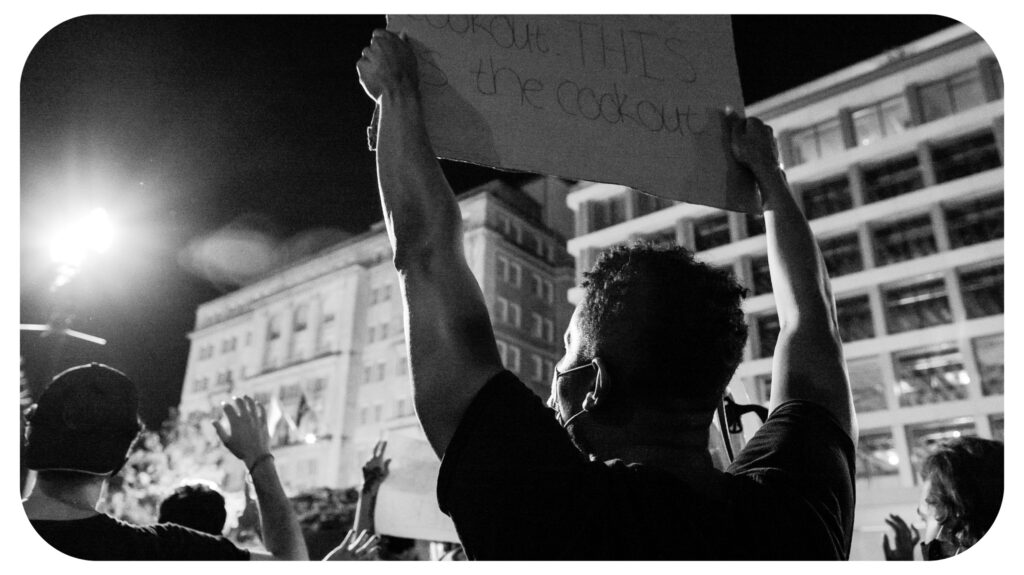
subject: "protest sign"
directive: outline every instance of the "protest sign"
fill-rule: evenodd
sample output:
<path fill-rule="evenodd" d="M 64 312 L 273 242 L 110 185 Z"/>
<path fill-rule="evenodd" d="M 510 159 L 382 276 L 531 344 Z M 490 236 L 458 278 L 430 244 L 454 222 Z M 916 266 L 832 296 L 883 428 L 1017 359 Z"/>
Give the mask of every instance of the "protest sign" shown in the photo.
<path fill-rule="evenodd" d="M 437 506 L 436 487 L 440 464 L 437 457 L 425 440 L 392 433 L 388 438 L 386 458 L 391 459 L 388 476 L 381 485 L 376 502 L 374 520 L 377 533 L 387 535 L 432 541 L 459 542 L 453 523 Z"/>
<path fill-rule="evenodd" d="M 503 169 L 538 173 L 573 179 L 620 184 L 662 197 L 735 210 L 754 211 L 758 209 L 750 176 L 735 163 L 729 150 L 721 112 L 727 105 L 742 113 L 743 105 L 729 16 L 709 16 L 408 15 L 387 17 L 390 31 L 407 33 L 417 54 L 421 91 L 429 136 L 437 156 Z"/>

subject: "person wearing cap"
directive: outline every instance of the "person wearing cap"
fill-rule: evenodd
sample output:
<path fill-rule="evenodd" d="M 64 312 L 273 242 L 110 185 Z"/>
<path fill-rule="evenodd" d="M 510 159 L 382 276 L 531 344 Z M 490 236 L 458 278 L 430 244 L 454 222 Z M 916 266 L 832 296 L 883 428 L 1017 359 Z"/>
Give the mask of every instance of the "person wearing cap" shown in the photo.
<path fill-rule="evenodd" d="M 251 474 L 259 503 L 264 543 L 270 554 L 240 549 L 227 539 L 169 523 L 146 526 L 132 525 L 96 511 L 96 506 L 106 488 L 107 481 L 121 469 L 141 429 L 138 416 L 139 397 L 135 385 L 124 373 L 105 365 L 95 363 L 71 368 L 57 375 L 29 414 L 26 432 L 26 461 L 28 468 L 37 472 L 37 481 L 22 505 L 33 527 L 46 542 L 59 551 L 74 558 L 94 560 L 237 560 L 256 559 L 307 560 L 308 554 L 296 516 L 283 491 L 269 448 L 265 410 L 248 396 L 223 404 L 230 430 L 214 421 L 215 429 L 230 452 L 245 463 Z"/>

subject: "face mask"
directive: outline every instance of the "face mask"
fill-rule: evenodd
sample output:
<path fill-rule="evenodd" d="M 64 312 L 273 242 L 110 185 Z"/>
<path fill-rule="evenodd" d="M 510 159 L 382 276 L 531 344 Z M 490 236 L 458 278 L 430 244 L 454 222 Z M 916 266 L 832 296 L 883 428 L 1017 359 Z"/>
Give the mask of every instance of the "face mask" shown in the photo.
<path fill-rule="evenodd" d="M 922 558 L 927 561 L 932 561 L 944 559 L 959 554 L 960 548 L 954 548 L 952 544 L 941 540 L 937 533 L 935 538 L 928 542 L 924 542 L 920 543 L 921 548 Z M 941 526 L 939 532 L 941 534 Z"/>
<path fill-rule="evenodd" d="M 560 411 L 552 398 L 548 405 L 555 410 L 556 421 L 561 425 L 563 429 L 567 429 L 569 424 L 579 416 L 585 413 L 589 413 L 587 409 L 584 407 L 578 412 L 572 415 L 566 420 L 563 423 Z M 554 371 L 554 378 L 556 379 L 572 372 L 595 367 L 595 363 L 591 362 L 565 371 L 566 372 L 559 372 L 556 368 Z"/>

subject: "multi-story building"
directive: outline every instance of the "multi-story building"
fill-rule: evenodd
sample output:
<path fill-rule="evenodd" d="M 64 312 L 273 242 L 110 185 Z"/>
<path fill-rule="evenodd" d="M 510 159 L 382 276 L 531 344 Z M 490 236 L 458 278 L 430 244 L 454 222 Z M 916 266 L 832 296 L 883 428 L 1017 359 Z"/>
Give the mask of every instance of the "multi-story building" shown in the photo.
<path fill-rule="evenodd" d="M 289 492 L 317 486 L 348 487 L 361 482 L 360 470 L 376 441 L 392 432 L 423 438 L 413 405 L 398 280 L 388 239 L 381 223 L 372 229 L 198 308 L 179 411 L 184 418 L 213 414 L 229 395 L 250 394 L 268 407 L 268 418 L 272 420 L 274 453 L 280 475 Z M 561 354 L 560 338 L 572 312 L 565 295 L 572 284 L 572 262 L 564 247 L 573 217 L 564 204 L 566 184 L 556 179 L 537 179 L 520 188 L 493 181 L 458 196 L 465 230 L 464 244 L 469 265 L 482 288 L 504 364 L 542 397 L 547 397 L 553 366 Z"/>
<path fill-rule="evenodd" d="M 894 512 L 913 520 L 920 487 L 915 466 L 934 442 L 963 434 L 1002 439 L 1004 420 L 1003 381 L 1003 175 L 1003 85 L 999 65 L 989 46 L 969 28 L 958 25 L 747 107 L 748 115 L 760 117 L 774 129 L 791 187 L 817 238 L 831 276 L 860 429 L 857 451 L 857 504 L 853 558 L 880 559 L 885 515 Z M 577 258 L 577 282 L 604 247 L 641 238 L 682 244 L 713 265 L 731 268 L 752 293 L 743 306 L 750 326 L 749 347 L 730 387 L 735 395 L 767 404 L 771 388 L 770 366 L 778 325 L 767 264 L 763 219 L 755 216 L 657 199 L 620 186 L 581 182 L 566 199 L 576 216 L 576 237 L 569 242 L 569 252 Z M 574 287 L 568 299 L 576 304 L 581 293 Z"/>

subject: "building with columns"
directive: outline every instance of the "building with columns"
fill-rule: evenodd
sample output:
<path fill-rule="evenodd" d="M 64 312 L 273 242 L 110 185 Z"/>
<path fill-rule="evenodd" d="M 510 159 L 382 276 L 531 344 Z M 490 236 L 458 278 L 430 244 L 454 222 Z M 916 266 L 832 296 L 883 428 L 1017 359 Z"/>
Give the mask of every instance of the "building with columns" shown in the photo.
<path fill-rule="evenodd" d="M 1003 377 L 1004 111 L 1002 75 L 996 57 L 983 39 L 964 25 L 957 25 L 747 107 L 747 115 L 759 117 L 773 127 L 792 189 L 816 236 L 830 272 L 860 428 L 857 450 L 857 503 L 853 558 L 882 559 L 883 517 L 893 512 L 913 520 L 921 486 L 915 467 L 935 441 L 966 434 L 1002 440 L 1004 421 Z M 568 247 L 577 262 L 577 285 L 603 248 L 638 238 L 683 244 L 712 265 L 731 268 L 752 293 L 743 306 L 750 326 L 749 344 L 730 388 L 737 398 L 767 404 L 771 390 L 771 356 L 779 328 L 768 270 L 762 217 L 654 198 L 621 186 L 581 182 L 566 199 L 576 216 L 576 232 Z M 579 287 L 570 290 L 570 302 L 580 299 Z"/>
<path fill-rule="evenodd" d="M 361 468 L 376 441 L 393 432 L 423 438 L 413 406 L 398 279 L 383 224 L 203 305 L 197 310 L 179 411 L 184 419 L 216 414 L 221 402 L 234 395 L 249 394 L 268 407 L 268 417 L 273 420 L 272 442 L 277 468 L 289 493 L 312 487 L 349 487 L 361 483 Z M 482 287 L 504 364 L 542 397 L 547 397 L 553 365 L 562 354 L 561 337 L 572 311 L 565 296 L 572 283 L 572 262 L 564 247 L 571 229 L 572 216 L 564 202 L 567 184 L 554 178 L 539 178 L 520 188 L 494 181 L 460 195 L 466 255 L 473 273 Z"/>

